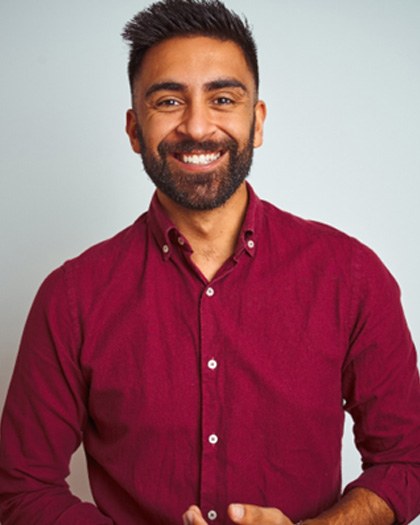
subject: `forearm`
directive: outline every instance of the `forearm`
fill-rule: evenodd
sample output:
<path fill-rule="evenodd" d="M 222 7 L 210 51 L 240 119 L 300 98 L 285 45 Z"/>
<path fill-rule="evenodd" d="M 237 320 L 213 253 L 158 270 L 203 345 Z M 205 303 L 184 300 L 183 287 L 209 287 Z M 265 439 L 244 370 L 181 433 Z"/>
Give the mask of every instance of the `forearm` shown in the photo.
<path fill-rule="evenodd" d="M 392 525 L 395 521 L 395 517 L 394 513 L 384 500 L 371 491 L 361 488 L 355 488 L 348 493 L 335 505 L 331 508 L 315 518 L 303 521 L 303 525 Z"/>

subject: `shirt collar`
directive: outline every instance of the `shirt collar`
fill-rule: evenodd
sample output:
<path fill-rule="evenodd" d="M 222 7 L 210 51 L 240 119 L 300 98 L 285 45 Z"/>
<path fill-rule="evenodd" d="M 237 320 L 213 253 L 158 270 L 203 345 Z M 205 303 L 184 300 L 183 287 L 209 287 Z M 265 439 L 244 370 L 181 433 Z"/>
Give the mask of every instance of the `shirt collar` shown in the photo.
<path fill-rule="evenodd" d="M 174 248 L 175 244 L 192 253 L 192 249 L 188 241 L 176 227 L 167 215 L 157 196 L 157 191 L 152 197 L 147 216 L 148 223 L 164 259 L 169 259 Z M 261 200 L 258 198 L 250 184 L 247 181 L 248 199 L 248 203 L 246 215 L 239 236 L 235 252 L 233 257 L 237 260 L 244 251 L 253 257 L 255 253 L 257 245 L 257 237 L 256 233 L 258 220 L 261 213 Z"/>
<path fill-rule="evenodd" d="M 234 257 L 236 260 L 240 255 L 244 251 L 253 257 L 255 254 L 257 242 L 256 234 L 257 228 L 257 222 L 260 214 L 261 202 L 255 193 L 251 185 L 247 181 L 248 201 L 248 205 L 244 221 L 239 235 Z"/>
<path fill-rule="evenodd" d="M 147 220 L 153 235 L 165 260 L 169 259 L 175 243 L 191 251 L 192 250 L 186 238 L 185 239 L 167 215 L 157 196 L 157 192 L 155 192 L 152 198 L 147 215 Z"/>

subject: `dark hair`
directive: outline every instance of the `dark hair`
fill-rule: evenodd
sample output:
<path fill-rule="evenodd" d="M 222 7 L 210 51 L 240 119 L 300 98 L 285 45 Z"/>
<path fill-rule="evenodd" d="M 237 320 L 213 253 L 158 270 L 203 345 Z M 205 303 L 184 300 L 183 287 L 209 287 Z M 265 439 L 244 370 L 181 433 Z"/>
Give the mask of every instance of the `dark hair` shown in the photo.
<path fill-rule="evenodd" d="M 247 63 L 254 77 L 257 91 L 259 84 L 259 75 L 256 45 L 247 20 L 230 10 L 219 0 L 162 0 L 153 4 L 133 17 L 124 28 L 122 36 L 130 45 L 128 72 L 131 90 L 133 92 L 135 78 L 140 69 L 145 53 L 153 46 L 169 38 L 179 36 L 206 36 L 235 42 L 242 50 Z"/>

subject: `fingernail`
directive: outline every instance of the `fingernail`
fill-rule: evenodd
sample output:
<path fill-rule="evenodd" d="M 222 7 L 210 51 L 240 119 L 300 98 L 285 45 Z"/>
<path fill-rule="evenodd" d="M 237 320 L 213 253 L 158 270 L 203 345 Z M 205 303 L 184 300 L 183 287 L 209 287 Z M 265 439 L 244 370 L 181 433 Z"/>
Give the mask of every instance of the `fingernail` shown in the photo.
<path fill-rule="evenodd" d="M 245 513 L 245 509 L 243 505 L 238 504 L 234 504 L 231 506 L 232 514 L 233 518 L 239 520 L 243 518 Z"/>

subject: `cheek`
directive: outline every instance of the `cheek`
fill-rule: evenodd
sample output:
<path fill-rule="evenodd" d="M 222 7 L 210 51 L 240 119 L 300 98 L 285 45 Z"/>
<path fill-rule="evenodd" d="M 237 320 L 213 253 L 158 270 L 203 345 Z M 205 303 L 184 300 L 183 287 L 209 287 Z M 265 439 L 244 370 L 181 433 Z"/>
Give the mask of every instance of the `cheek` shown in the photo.
<path fill-rule="evenodd" d="M 253 129 L 254 125 L 255 117 L 254 113 L 252 109 L 245 110 L 239 114 L 232 114 L 226 115 L 223 126 L 221 125 L 220 127 L 240 144 L 244 144 L 249 142 L 250 135 Z"/>
<path fill-rule="evenodd" d="M 176 126 L 173 122 L 169 122 L 169 119 L 164 119 L 154 119 L 153 122 L 150 122 L 145 131 L 145 141 L 149 148 L 156 152 L 158 147 L 162 142 L 176 140 L 177 136 L 175 130 Z"/>
<path fill-rule="evenodd" d="M 249 120 L 243 121 L 234 128 L 231 128 L 231 136 L 238 144 L 241 149 L 248 146 L 250 141 L 254 142 L 255 131 L 253 125 L 253 120 Z"/>

